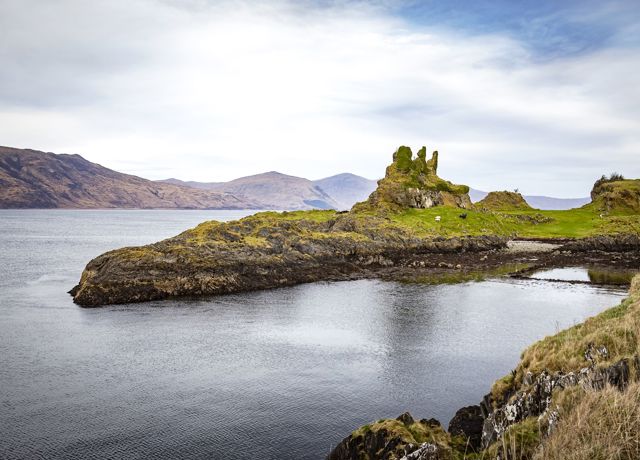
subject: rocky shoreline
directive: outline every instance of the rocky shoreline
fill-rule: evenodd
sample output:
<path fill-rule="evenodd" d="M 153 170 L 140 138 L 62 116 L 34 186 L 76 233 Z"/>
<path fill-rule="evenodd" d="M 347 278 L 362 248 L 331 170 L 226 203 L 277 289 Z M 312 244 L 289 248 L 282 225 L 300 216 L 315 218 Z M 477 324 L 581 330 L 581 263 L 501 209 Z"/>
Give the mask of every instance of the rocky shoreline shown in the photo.
<path fill-rule="evenodd" d="M 439 421 L 433 419 L 417 421 L 407 412 L 394 419 L 384 419 L 357 429 L 338 444 L 327 457 L 327 460 L 422 460 L 489 459 L 545 459 L 543 442 L 557 430 L 561 420 L 570 416 L 573 408 L 585 394 L 614 390 L 623 393 L 640 380 L 640 355 L 634 334 L 625 339 L 627 343 L 607 343 L 607 336 L 623 328 L 628 335 L 626 320 L 636 323 L 640 305 L 640 274 L 632 280 L 628 299 L 618 306 L 556 335 L 542 340 L 525 351 L 521 362 L 512 374 L 500 379 L 478 405 L 458 409 L 445 431 Z M 572 348 L 570 355 L 555 363 L 544 362 L 536 368 L 531 363 L 532 355 L 542 352 L 547 356 L 551 350 L 558 351 L 558 342 L 562 337 L 564 348 Z M 640 447 L 625 447 L 623 458 L 637 458 Z M 633 425 L 615 429 L 637 430 L 638 419 Z M 566 458 L 566 453 L 560 452 L 561 458 Z M 597 456 L 587 458 L 610 458 Z"/>
<path fill-rule="evenodd" d="M 474 254 L 498 250 L 505 247 L 505 239 L 493 236 L 424 239 L 419 238 L 379 217 L 355 218 L 347 213 L 323 222 L 275 219 L 268 212 L 231 223 L 208 222 L 173 238 L 147 246 L 121 249 L 106 253 L 89 262 L 78 285 L 70 291 L 78 305 L 90 307 L 118 303 L 128 303 L 179 297 L 215 295 L 273 288 L 309 282 L 353 279 L 380 276 L 415 262 L 426 272 L 431 265 L 431 254 L 441 260 L 446 255 Z"/>
<path fill-rule="evenodd" d="M 267 216 L 257 216 L 226 224 L 209 222 L 168 240 L 146 246 L 120 249 L 106 253 L 89 262 L 78 285 L 70 291 L 76 303 L 84 307 L 141 302 L 181 297 L 207 296 L 267 289 L 318 281 L 336 281 L 369 278 L 405 281 L 438 282 L 442 280 L 497 274 L 518 274 L 522 271 L 548 267 L 585 264 L 635 268 L 639 265 L 634 253 L 640 249 L 640 237 L 626 235 L 578 241 L 564 240 L 550 243 L 516 241 L 517 251 L 511 241 L 497 236 L 476 236 L 449 238 L 419 238 L 377 217 L 358 218 L 345 214 L 321 223 L 306 220 L 265 222 Z M 270 225 L 268 232 L 263 232 L 265 225 Z"/>

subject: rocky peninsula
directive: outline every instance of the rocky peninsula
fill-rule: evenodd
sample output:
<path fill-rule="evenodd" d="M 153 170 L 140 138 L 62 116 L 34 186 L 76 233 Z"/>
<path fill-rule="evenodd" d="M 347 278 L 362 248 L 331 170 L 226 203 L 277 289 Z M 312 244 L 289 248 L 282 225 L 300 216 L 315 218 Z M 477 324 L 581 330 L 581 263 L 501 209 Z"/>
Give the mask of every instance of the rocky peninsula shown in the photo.
<path fill-rule="evenodd" d="M 454 184 L 437 176 L 438 151 L 428 160 L 424 146 L 415 157 L 409 147 L 401 146 L 393 155 L 393 161 L 367 201 L 357 204 L 348 212 L 325 211 L 273 212 L 260 213 L 234 222 L 205 222 L 174 237 L 150 245 L 118 249 L 99 256 L 88 263 L 77 286 L 70 291 L 76 303 L 85 307 L 138 302 L 178 297 L 202 296 L 271 288 L 321 280 L 343 280 L 369 277 L 436 282 L 440 279 L 475 277 L 480 272 L 517 270 L 531 266 L 585 263 L 633 266 L 639 264 L 633 252 L 640 249 L 640 217 L 634 208 L 640 194 L 634 194 L 635 181 L 600 184 L 601 191 L 595 191 L 593 202 L 583 208 L 567 211 L 540 211 L 521 206 L 520 198 L 500 192 L 491 196 L 489 208 L 474 206 L 469 199 L 467 186 Z M 506 243 L 517 239 L 551 241 L 557 245 L 554 251 L 509 251 Z M 624 196 L 623 208 L 617 209 L 618 196 Z"/>

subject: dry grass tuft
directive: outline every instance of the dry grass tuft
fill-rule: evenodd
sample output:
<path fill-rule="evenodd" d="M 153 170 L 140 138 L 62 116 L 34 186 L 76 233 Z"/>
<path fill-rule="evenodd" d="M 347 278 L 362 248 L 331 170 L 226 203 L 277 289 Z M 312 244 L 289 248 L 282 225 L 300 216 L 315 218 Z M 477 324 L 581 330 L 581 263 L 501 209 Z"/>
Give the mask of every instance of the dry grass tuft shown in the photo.
<path fill-rule="evenodd" d="M 582 396 L 568 411 L 564 411 L 556 428 L 543 444 L 541 449 L 534 455 L 534 460 L 598 460 L 602 459 L 631 460 L 640 458 L 640 383 L 635 382 L 623 393 L 611 387 L 601 391 L 591 391 L 583 392 Z"/>
<path fill-rule="evenodd" d="M 544 370 L 551 372 L 575 372 L 590 364 L 584 354 L 591 344 L 597 347 L 606 347 L 607 356 L 598 356 L 598 366 L 610 365 L 624 358 L 631 358 L 640 352 L 640 274 L 633 278 L 629 297 L 620 304 L 586 320 L 582 323 L 541 340 L 524 351 L 514 377 L 508 376 L 497 381 L 492 388 L 492 393 L 496 401 L 500 401 L 505 392 L 521 382 L 527 372 L 538 374 Z M 637 376 L 640 370 L 634 369 Z"/>

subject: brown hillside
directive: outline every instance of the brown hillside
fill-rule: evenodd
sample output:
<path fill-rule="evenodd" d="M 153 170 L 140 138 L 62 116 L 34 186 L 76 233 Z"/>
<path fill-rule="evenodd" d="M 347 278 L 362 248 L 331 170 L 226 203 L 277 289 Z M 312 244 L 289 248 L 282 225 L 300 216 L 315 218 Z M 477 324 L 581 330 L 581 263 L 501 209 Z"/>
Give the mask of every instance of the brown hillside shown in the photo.
<path fill-rule="evenodd" d="M 227 193 L 194 189 L 178 185 L 155 182 L 131 175 L 120 173 L 88 161 L 79 155 L 55 154 L 26 149 L 0 147 L 0 208 L 144 208 L 225 209 L 258 208 L 256 204 Z"/>

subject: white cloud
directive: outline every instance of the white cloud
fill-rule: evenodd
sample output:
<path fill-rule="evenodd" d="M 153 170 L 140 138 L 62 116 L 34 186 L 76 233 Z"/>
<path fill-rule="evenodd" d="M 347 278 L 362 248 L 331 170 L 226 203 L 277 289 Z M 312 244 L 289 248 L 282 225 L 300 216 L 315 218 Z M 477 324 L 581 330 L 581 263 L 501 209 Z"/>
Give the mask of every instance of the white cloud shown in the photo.
<path fill-rule="evenodd" d="M 522 44 L 504 36 L 467 36 L 452 30 L 416 28 L 378 8 L 346 4 L 323 8 L 284 2 L 242 3 L 173 3 L 148 0 L 96 2 L 61 0 L 42 9 L 34 8 L 32 0 L 0 0 L 0 24 L 6 38 L 0 48 L 0 144 L 77 153 L 110 167 L 152 178 L 174 177 L 215 181 L 273 169 L 314 178 L 348 170 L 374 178 L 382 174 L 393 150 L 400 144 L 440 149 L 442 176 L 484 189 L 518 188 L 530 194 L 585 195 L 594 178 L 613 169 L 640 177 L 637 155 L 640 145 L 638 104 L 640 99 L 634 77 L 640 69 L 638 51 L 632 47 L 609 49 L 544 62 L 532 58 Z"/>

